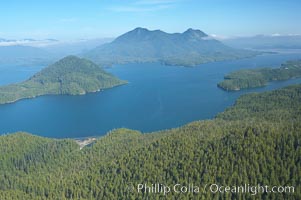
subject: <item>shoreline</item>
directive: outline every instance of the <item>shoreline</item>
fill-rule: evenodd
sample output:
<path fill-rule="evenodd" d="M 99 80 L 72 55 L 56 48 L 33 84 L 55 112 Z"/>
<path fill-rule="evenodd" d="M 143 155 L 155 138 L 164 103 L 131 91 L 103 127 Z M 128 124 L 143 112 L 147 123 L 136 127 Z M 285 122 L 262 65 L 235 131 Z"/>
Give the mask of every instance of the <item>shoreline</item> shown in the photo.
<path fill-rule="evenodd" d="M 75 94 L 64 94 L 56 93 L 58 94 L 52 93 L 54 94 L 47 93 L 49 94 L 43 94 L 30 97 L 20 98 L 13 100 L 5 102 L 0 102 L 0 106 L 3 105 L 16 103 L 23 100 L 27 100 L 34 99 L 39 97 L 48 96 L 78 96 L 82 96 L 93 93 L 103 92 L 105 90 L 114 88 L 120 86 L 125 85 L 129 83 L 128 81 L 124 81 L 124 83 L 121 83 L 117 85 L 111 87 L 103 88 L 98 89 L 94 91 L 86 91 L 81 93 Z"/>

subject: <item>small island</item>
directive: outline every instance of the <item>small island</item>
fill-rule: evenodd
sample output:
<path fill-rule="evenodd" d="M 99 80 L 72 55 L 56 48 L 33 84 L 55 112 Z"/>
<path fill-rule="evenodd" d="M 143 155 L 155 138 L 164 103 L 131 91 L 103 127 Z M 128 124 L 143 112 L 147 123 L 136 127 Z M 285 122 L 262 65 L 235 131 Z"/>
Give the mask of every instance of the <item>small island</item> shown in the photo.
<path fill-rule="evenodd" d="M 301 60 L 297 60 L 295 61 L 289 61 L 283 64 L 278 68 L 264 68 L 250 69 L 246 69 L 235 71 L 229 74 L 224 77 L 225 80 L 219 83 L 218 82 L 218 87 L 228 91 L 237 91 L 243 89 L 261 87 L 265 86 L 268 82 L 275 81 L 280 81 L 295 78 L 301 77 Z"/>
<path fill-rule="evenodd" d="M 79 58 L 75 56 L 68 56 L 47 67 L 30 78 L 23 82 L 0 87 L 0 104 L 11 103 L 20 100 L 20 99 L 31 98 L 44 95 L 82 95 L 91 92 L 95 92 L 127 83 L 127 82 L 119 79 L 111 74 L 106 72 L 96 64 L 86 59 Z"/>

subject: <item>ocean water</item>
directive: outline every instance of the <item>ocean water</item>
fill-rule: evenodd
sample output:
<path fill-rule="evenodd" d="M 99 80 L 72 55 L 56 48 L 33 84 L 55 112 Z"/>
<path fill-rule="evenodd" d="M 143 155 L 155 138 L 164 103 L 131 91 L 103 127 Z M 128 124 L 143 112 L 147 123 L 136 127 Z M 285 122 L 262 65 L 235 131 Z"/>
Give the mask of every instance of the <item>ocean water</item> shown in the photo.
<path fill-rule="evenodd" d="M 224 75 L 235 70 L 245 68 L 270 67 L 277 67 L 285 61 L 293 59 L 301 59 L 301 53 L 295 52 L 291 53 L 268 54 L 246 59 L 218 62 L 205 64 L 192 68 L 169 66 L 165 66 L 158 63 L 136 64 L 117 65 L 105 70 L 125 80 L 129 80 L 129 84 L 117 87 L 100 92 L 88 94 L 83 96 L 44 96 L 33 99 L 22 100 L 11 104 L 0 105 L 0 134 L 4 134 L 19 131 L 24 131 L 43 136 L 57 138 L 70 138 L 93 136 L 100 136 L 113 129 L 120 128 L 127 128 L 139 130 L 145 133 L 163 129 L 177 127 L 196 120 L 211 119 L 218 113 L 233 105 L 236 99 L 241 95 L 252 92 L 261 92 L 275 89 L 294 84 L 301 83 L 301 79 L 294 79 L 286 81 L 274 82 L 265 87 L 234 92 L 226 92 L 216 86 L 219 81 L 223 80 Z M 25 80 L 38 71 L 44 66 L 9 66 L 1 65 L 0 70 L 0 84 L 4 85 Z"/>

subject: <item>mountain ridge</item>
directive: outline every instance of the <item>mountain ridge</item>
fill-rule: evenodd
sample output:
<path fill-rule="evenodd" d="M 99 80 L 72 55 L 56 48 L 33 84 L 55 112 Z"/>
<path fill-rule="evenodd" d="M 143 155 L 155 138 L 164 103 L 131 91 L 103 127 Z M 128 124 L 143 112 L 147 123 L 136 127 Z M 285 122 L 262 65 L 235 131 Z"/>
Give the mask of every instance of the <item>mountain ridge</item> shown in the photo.
<path fill-rule="evenodd" d="M 26 64 L 27 65 L 39 65 L 48 64 L 57 58 L 56 57 L 56 56 L 44 49 L 36 47 L 30 46 L 26 46 L 18 44 L 19 45 L 15 45 L 1 46 L 0 44 L 0 64 L 7 64 L 22 65 Z"/>
<path fill-rule="evenodd" d="M 209 36 L 205 33 L 199 30 L 192 29 L 188 29 L 182 33 L 169 33 L 159 30 L 149 30 L 145 28 L 138 27 L 118 37 L 113 41 L 95 48 L 82 55 L 82 56 L 92 60 L 97 63 L 104 65 L 119 64 L 141 62 L 161 62 L 168 65 L 175 65 L 192 66 L 208 62 L 218 61 L 232 59 L 243 58 L 257 55 L 257 52 L 245 50 L 240 50 L 229 47 Z"/>

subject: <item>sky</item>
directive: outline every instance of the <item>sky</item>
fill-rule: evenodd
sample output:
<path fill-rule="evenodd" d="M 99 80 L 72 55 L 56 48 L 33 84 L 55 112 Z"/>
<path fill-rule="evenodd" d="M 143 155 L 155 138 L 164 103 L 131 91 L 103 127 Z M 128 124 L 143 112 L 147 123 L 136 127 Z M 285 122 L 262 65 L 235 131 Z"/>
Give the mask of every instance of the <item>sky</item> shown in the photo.
<path fill-rule="evenodd" d="M 247 36 L 261 34 L 271 35 L 274 34 L 301 34 L 301 0 L 25 0 L 5 0 L 1 2 L 0 11 L 0 38 L 11 39 L 21 39 L 25 38 L 44 39 L 49 38 L 61 40 L 83 39 L 115 37 L 137 27 L 143 27 L 153 30 L 159 29 L 168 32 L 182 32 L 189 28 L 199 29 L 209 34 L 221 37 L 232 36 Z"/>

